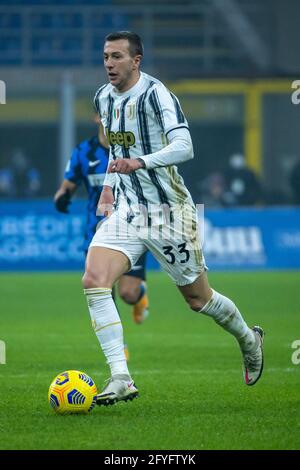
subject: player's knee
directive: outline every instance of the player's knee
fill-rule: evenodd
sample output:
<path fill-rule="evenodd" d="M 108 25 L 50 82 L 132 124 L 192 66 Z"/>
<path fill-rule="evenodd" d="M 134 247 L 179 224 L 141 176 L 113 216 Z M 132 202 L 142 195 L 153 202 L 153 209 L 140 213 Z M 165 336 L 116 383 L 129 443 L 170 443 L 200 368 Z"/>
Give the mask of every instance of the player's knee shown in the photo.
<path fill-rule="evenodd" d="M 205 299 L 203 299 L 200 297 L 199 296 L 195 297 L 189 296 L 190 297 L 186 297 L 186 302 L 188 303 L 190 307 L 193 311 L 198 312 L 203 308 L 206 303 Z"/>
<path fill-rule="evenodd" d="M 96 280 L 92 273 L 86 270 L 82 278 L 82 284 L 84 289 L 90 289 L 88 288 L 98 287 L 95 283 Z"/>
<path fill-rule="evenodd" d="M 94 288 L 99 287 L 109 287 L 107 277 L 104 272 L 101 271 L 97 272 L 87 269 L 84 274 L 82 280 L 82 282 L 84 289 Z"/>
<path fill-rule="evenodd" d="M 129 286 L 124 286 L 120 285 L 119 288 L 119 294 L 122 300 L 128 304 L 130 304 L 131 305 L 136 303 L 139 295 L 139 289 L 137 288 L 129 288 Z"/>

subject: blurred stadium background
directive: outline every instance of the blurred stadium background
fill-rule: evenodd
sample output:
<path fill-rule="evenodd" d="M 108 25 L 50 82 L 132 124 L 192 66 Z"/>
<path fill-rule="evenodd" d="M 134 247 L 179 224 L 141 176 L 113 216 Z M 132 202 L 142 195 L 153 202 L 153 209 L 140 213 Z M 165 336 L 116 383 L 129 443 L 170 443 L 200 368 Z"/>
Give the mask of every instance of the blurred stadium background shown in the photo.
<path fill-rule="evenodd" d="M 102 48 L 105 35 L 115 29 L 130 29 L 142 34 L 145 46 L 144 70 L 165 82 L 178 95 L 190 124 L 195 150 L 195 160 L 179 168 L 197 204 L 204 203 L 207 210 L 209 236 L 208 256 L 212 266 L 227 267 L 294 267 L 299 263 L 300 241 L 299 214 L 295 208 L 300 202 L 299 106 L 292 103 L 292 84 L 300 75 L 300 63 L 297 53 L 299 30 L 300 4 L 295 0 L 225 0 L 174 1 L 110 0 L 58 0 L 24 1 L 0 1 L 0 79 L 6 84 L 6 104 L 0 104 L 0 166 L 1 236 L 0 269 L 77 267 L 81 265 L 80 238 L 84 216 L 83 192 L 79 193 L 78 202 L 73 205 L 72 215 L 67 221 L 53 210 L 51 200 L 62 178 L 65 165 L 75 144 L 94 133 L 92 99 L 97 87 L 107 80 L 102 65 Z M 75 238 L 72 253 L 66 254 L 66 236 Z M 251 256 L 240 258 L 250 248 Z M 50 239 L 55 239 L 52 249 L 48 247 Z M 233 253 L 237 259 L 233 262 L 229 259 Z M 244 205 L 243 212 L 235 209 Z"/>

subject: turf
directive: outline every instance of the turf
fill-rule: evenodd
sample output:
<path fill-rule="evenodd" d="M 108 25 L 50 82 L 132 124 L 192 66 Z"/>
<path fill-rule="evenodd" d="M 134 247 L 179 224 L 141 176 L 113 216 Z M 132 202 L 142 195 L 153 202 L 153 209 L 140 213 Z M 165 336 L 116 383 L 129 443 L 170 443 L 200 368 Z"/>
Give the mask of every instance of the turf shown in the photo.
<path fill-rule="evenodd" d="M 266 367 L 262 379 L 255 387 L 247 387 L 242 383 L 240 354 L 234 339 L 208 318 L 190 311 L 169 279 L 162 273 L 150 273 L 148 281 L 152 314 L 143 326 L 133 324 L 128 306 L 119 302 L 123 320 L 125 336 L 130 352 L 130 370 L 140 390 L 140 397 L 133 402 L 117 404 L 109 408 L 97 407 L 87 416 L 56 416 L 47 402 L 47 393 L 50 382 L 59 372 L 69 369 L 83 370 L 94 378 L 100 389 L 108 375 L 108 369 L 92 330 L 86 305 L 81 289 L 79 273 L 65 274 L 1 274 L 0 325 L 0 339 L 5 340 L 7 351 L 6 364 L 0 365 L 0 449 L 104 449 L 109 450 L 136 449 L 154 450 L 173 449 L 300 449 L 300 409 L 299 404 L 300 366 L 292 363 L 292 342 L 300 337 L 300 303 L 299 272 L 281 272 L 277 273 L 210 273 L 211 284 L 218 290 L 225 293 L 236 301 L 249 324 L 261 324 L 267 332 L 265 344 Z"/>

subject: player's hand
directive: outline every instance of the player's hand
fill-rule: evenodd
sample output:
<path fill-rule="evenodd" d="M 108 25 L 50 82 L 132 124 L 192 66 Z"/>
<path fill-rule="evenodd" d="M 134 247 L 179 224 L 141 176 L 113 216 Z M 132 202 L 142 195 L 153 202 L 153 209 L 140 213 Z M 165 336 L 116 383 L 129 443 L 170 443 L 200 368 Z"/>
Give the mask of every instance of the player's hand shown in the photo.
<path fill-rule="evenodd" d="M 99 199 L 96 214 L 97 216 L 103 215 L 104 217 L 108 217 L 113 213 L 114 196 L 112 188 L 109 186 L 104 186 Z"/>
<path fill-rule="evenodd" d="M 126 158 L 122 159 L 117 159 L 111 162 L 108 169 L 108 173 L 114 173 L 129 174 L 135 171 L 144 167 L 142 163 L 137 159 L 133 159 Z"/>
<path fill-rule="evenodd" d="M 55 196 L 54 203 L 57 210 L 62 213 L 69 213 L 68 206 L 70 205 L 71 201 L 71 192 L 67 189 L 62 193 Z"/>

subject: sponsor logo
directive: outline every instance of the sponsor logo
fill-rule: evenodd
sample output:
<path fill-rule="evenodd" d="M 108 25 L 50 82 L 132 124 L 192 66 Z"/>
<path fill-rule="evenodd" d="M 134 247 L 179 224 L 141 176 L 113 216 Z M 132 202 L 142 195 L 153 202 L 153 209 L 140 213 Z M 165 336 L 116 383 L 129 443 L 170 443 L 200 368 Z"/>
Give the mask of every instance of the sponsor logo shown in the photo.
<path fill-rule="evenodd" d="M 83 257 L 82 250 L 82 234 L 86 223 L 84 215 L 73 215 L 62 218 L 48 214 L 49 215 L 34 214 L 34 208 L 32 214 L 18 215 L 9 215 L 0 217 L 0 266 L 12 266 L 16 267 L 19 263 L 23 266 L 37 266 L 54 262 L 68 262 L 69 260 L 82 262 Z"/>
<path fill-rule="evenodd" d="M 256 265 L 260 265 L 264 263 L 266 258 L 264 247 L 262 233 L 260 227 L 256 226 L 251 226 L 247 227 L 241 226 L 234 226 L 216 227 L 207 219 L 205 219 L 204 236 L 204 251 L 207 257 L 216 262 L 224 263 L 225 259 L 227 263 L 239 265 L 246 261 L 251 264 Z"/>
<path fill-rule="evenodd" d="M 132 267 L 131 270 L 131 271 L 135 271 L 138 270 L 143 269 L 143 266 L 141 265 L 136 265 Z"/>
<path fill-rule="evenodd" d="M 281 232 L 277 233 L 277 237 L 275 238 L 276 242 L 280 248 L 292 250 L 299 250 L 300 248 L 300 231 L 297 229 L 291 229 L 289 230 L 282 230 Z"/>
<path fill-rule="evenodd" d="M 100 160 L 95 160 L 97 161 L 89 161 L 89 166 L 91 167 L 93 167 L 99 164 L 97 163 L 100 163 Z"/>
<path fill-rule="evenodd" d="M 135 137 L 133 133 L 131 132 L 125 132 L 117 131 L 119 132 L 108 131 L 108 129 L 106 129 L 106 136 L 108 141 L 110 145 L 119 145 L 124 147 L 127 149 L 135 144 Z"/>

